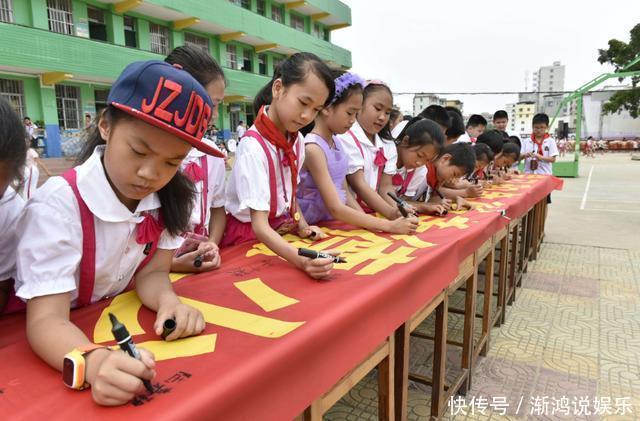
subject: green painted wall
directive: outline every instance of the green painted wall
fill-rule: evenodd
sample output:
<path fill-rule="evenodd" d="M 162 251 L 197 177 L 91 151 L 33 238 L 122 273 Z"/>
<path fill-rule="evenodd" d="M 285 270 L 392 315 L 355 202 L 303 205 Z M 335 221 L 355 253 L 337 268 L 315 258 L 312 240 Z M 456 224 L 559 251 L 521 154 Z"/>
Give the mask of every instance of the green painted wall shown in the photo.
<path fill-rule="evenodd" d="M 289 27 L 289 12 L 285 10 L 285 24 L 280 24 L 251 11 L 242 8 L 225 0 L 211 0 L 207 3 L 207 7 L 202 7 L 202 0 L 146 0 L 150 3 L 181 11 L 188 15 L 197 16 L 204 20 L 245 32 L 248 36 L 256 36 L 274 43 L 282 45 L 294 45 L 299 50 L 313 52 L 325 60 L 330 60 L 346 67 L 351 67 L 351 55 L 349 51 L 306 33 L 301 32 Z M 330 3 L 343 4 L 332 0 Z"/>
<path fill-rule="evenodd" d="M 164 59 L 162 55 L 150 52 L 149 23 L 155 23 L 169 27 L 170 48 L 184 44 L 184 31 L 171 30 L 171 23 L 142 15 L 133 11 L 125 13 L 137 19 L 137 48 L 125 47 L 123 17 L 114 13 L 109 5 L 97 0 L 72 0 L 73 18 L 76 32 L 87 24 L 87 5 L 104 9 L 107 32 L 107 42 L 49 32 L 46 0 L 13 0 L 15 24 L 0 23 L 0 68 L 0 78 L 18 79 L 23 81 L 27 114 L 35 120 L 43 120 L 46 125 L 48 140 L 54 143 L 53 153 L 59 153 L 59 139 L 55 91 L 54 87 L 41 85 L 39 76 L 23 74 L 21 69 L 34 69 L 37 74 L 52 71 L 74 74 L 74 79 L 62 83 L 78 86 L 81 91 L 81 112 L 95 112 L 94 90 L 106 88 L 130 62 L 139 60 Z M 251 0 L 251 10 L 246 10 L 225 0 L 146 0 L 145 2 L 172 9 L 217 24 L 261 38 L 269 42 L 313 52 L 322 58 L 348 67 L 352 66 L 350 52 L 312 35 L 314 23 L 305 15 L 305 33 L 289 27 L 291 12 L 283 8 L 285 24 L 270 20 L 272 0 L 265 1 L 266 17 L 257 14 L 257 0 Z M 239 95 L 251 99 L 260 88 L 266 84 L 273 73 L 274 59 L 284 57 L 274 52 L 265 52 L 268 77 L 259 75 L 258 55 L 251 46 L 236 42 L 230 43 L 235 47 L 239 65 L 242 65 L 244 49 L 252 51 L 252 73 L 229 69 L 226 63 L 226 44 L 219 41 L 217 35 L 185 30 L 208 38 L 212 56 L 223 66 L 228 80 L 227 95 Z M 351 19 L 350 8 L 336 0 L 311 0 L 309 3 L 350 23 Z M 221 104 L 217 127 L 229 130 L 229 108 L 229 104 Z M 251 107 L 248 102 L 242 106 L 240 118 L 246 121 L 245 107 Z"/>

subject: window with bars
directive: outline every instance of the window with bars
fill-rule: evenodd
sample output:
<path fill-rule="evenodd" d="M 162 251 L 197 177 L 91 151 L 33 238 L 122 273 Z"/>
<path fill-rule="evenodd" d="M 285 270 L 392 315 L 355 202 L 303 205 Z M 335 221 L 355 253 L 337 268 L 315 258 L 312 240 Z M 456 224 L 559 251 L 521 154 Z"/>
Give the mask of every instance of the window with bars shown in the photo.
<path fill-rule="evenodd" d="M 291 14 L 290 18 L 290 24 L 294 29 L 305 32 L 304 31 L 304 19 L 301 15 Z"/>
<path fill-rule="evenodd" d="M 243 52 L 243 66 L 242 70 L 246 72 L 252 72 L 252 51 L 248 49 L 244 49 Z"/>
<path fill-rule="evenodd" d="M 64 130 L 69 129 L 81 129 L 80 110 L 80 89 L 74 86 L 60 85 L 56 85 L 55 88 L 59 127 Z"/>
<path fill-rule="evenodd" d="M 236 46 L 234 45 L 227 45 L 226 48 L 226 58 L 227 58 L 226 62 L 228 67 L 232 69 L 237 69 L 238 67 L 237 57 Z"/>
<path fill-rule="evenodd" d="M 123 16 L 124 31 L 125 39 L 125 45 L 128 47 L 137 48 L 137 36 L 136 19 L 130 16 Z"/>
<path fill-rule="evenodd" d="M 184 38 L 185 45 L 189 45 L 200 48 L 209 54 L 209 39 L 205 37 L 199 36 L 189 33 L 185 33 Z"/>
<path fill-rule="evenodd" d="M 167 55 L 169 52 L 169 31 L 167 27 L 158 24 L 150 23 L 149 27 L 150 37 L 150 48 L 152 52 L 164 55 Z"/>
<path fill-rule="evenodd" d="M 47 0 L 47 9 L 49 29 L 50 31 L 69 35 L 73 35 L 73 17 L 71 4 L 71 0 Z"/>
<path fill-rule="evenodd" d="M 0 97 L 8 101 L 21 118 L 24 118 L 26 114 L 25 101 L 23 87 L 23 82 L 19 80 L 4 79 L 0 79 Z"/>
<path fill-rule="evenodd" d="M 267 70 L 266 55 L 264 54 L 258 54 L 257 59 L 258 57 L 258 63 L 259 67 L 258 70 L 260 75 L 267 75 Z"/>
<path fill-rule="evenodd" d="M 88 14 L 89 28 L 89 37 L 92 39 L 107 41 L 107 33 L 104 14 L 103 10 L 98 8 L 88 7 L 87 10 Z"/>
<path fill-rule="evenodd" d="M 266 0 L 257 0 L 257 13 L 263 16 L 266 16 Z"/>
<path fill-rule="evenodd" d="M 241 0 L 229 0 L 230 3 L 240 6 L 241 4 Z"/>
<path fill-rule="evenodd" d="M 284 23 L 282 6 L 278 5 L 272 5 L 271 12 L 272 10 L 272 20 L 273 20 L 279 23 Z"/>
<path fill-rule="evenodd" d="M 12 0 L 0 0 L 0 21 L 4 22 L 13 23 L 14 21 Z"/>
<path fill-rule="evenodd" d="M 313 35 L 318 38 L 323 39 L 324 37 L 324 31 L 321 25 L 317 23 L 314 23 L 313 26 Z"/>
<path fill-rule="evenodd" d="M 250 10 L 251 8 L 251 1 L 249 0 L 241 0 L 241 7 L 246 8 L 244 9 Z"/>

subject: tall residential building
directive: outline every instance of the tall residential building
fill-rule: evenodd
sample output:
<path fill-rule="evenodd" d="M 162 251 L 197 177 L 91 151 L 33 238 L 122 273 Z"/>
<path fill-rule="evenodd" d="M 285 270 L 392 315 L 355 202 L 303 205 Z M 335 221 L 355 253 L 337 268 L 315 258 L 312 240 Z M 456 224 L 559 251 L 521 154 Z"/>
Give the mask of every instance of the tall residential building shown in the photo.
<path fill-rule="evenodd" d="M 519 101 L 535 101 L 538 112 L 549 114 L 551 118 L 556 112 L 564 96 L 561 94 L 551 94 L 550 92 L 564 91 L 565 70 L 565 66 L 561 65 L 560 61 L 555 61 L 552 65 L 540 67 L 533 75 L 533 92 L 524 93 L 519 95 Z"/>
<path fill-rule="evenodd" d="M 454 106 L 462 111 L 463 104 L 460 100 L 454 99 L 450 99 L 442 98 L 435 94 L 422 93 L 420 94 L 415 94 L 413 100 L 413 115 L 417 115 L 423 110 L 427 107 L 433 104 L 443 106 Z"/>
<path fill-rule="evenodd" d="M 509 133 L 518 135 L 521 137 L 525 137 L 530 135 L 532 131 L 532 120 L 537 111 L 537 106 L 535 102 L 531 101 L 525 101 L 523 102 L 519 102 L 506 105 L 506 110 L 509 116 L 508 131 Z"/>
<path fill-rule="evenodd" d="M 140 60 L 162 60 L 175 47 L 188 44 L 205 49 L 223 66 L 228 82 L 224 103 L 220 105 L 217 127 L 228 137 L 240 120 L 251 123 L 254 116 L 251 105 L 254 95 L 269 81 L 275 67 L 290 54 L 301 51 L 313 52 L 333 66 L 347 68 L 351 66 L 351 52 L 331 43 L 331 31 L 351 25 L 351 9 L 338 0 L 186 0 L 0 0 L 0 94 L 11 102 L 21 116 L 28 116 L 43 123 L 46 130 L 48 156 L 77 153 L 80 145 L 79 133 L 85 127 L 85 115 L 95 116 L 105 106 L 110 86 L 128 63 Z"/>

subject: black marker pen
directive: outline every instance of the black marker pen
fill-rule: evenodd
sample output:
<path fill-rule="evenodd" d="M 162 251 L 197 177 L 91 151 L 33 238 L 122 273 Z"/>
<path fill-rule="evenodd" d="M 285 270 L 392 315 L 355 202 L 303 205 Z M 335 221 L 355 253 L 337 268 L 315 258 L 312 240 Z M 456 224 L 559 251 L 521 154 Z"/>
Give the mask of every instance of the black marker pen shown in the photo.
<path fill-rule="evenodd" d="M 194 266 L 194 267 L 198 268 L 202 266 L 203 262 L 203 255 L 200 255 L 196 257 L 193 264 Z"/>
<path fill-rule="evenodd" d="M 387 192 L 388 196 L 393 200 L 396 202 L 398 209 L 404 218 L 408 217 L 409 215 L 407 211 L 404 206 L 405 202 L 398 198 L 393 194 L 391 192 Z"/>
<path fill-rule="evenodd" d="M 119 322 L 115 315 L 109 312 L 109 316 L 112 326 L 112 333 L 120 348 L 132 357 L 140 360 L 141 358 L 140 354 L 132 340 L 131 335 L 123 324 Z M 153 388 L 151 382 L 143 378 L 142 382 L 149 393 L 153 393 Z"/>
<path fill-rule="evenodd" d="M 334 256 L 326 253 L 309 249 L 303 248 L 298 248 L 298 255 L 301 256 L 313 259 L 322 258 L 332 258 L 334 263 L 346 263 L 345 259 L 338 256 Z"/>

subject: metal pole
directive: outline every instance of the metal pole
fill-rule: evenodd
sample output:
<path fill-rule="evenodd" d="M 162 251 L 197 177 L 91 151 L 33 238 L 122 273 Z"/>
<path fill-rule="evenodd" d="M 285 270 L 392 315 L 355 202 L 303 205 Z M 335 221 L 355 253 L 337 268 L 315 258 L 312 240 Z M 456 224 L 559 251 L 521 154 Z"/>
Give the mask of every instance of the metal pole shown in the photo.
<path fill-rule="evenodd" d="M 580 144 L 582 125 L 583 100 L 583 97 L 584 96 L 580 95 L 577 100 L 576 121 L 576 137 L 575 152 L 574 161 L 577 162 L 579 161 L 580 151 Z"/>

